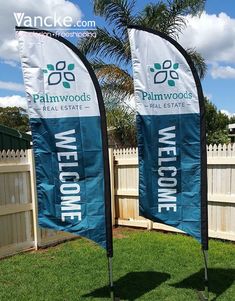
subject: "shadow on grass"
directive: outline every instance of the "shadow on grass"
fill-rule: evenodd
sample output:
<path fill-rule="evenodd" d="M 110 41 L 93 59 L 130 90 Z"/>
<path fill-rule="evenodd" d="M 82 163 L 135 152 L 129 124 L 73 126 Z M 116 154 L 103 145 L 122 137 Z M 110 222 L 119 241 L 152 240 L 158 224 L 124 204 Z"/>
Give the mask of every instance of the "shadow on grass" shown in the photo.
<path fill-rule="evenodd" d="M 233 283 L 235 279 L 235 269 L 210 268 L 208 269 L 209 291 L 210 292 L 216 295 L 213 299 L 210 299 L 210 301 L 214 301 L 230 287 Z M 177 288 L 196 289 L 194 290 L 200 291 L 204 290 L 204 269 L 203 269 L 198 272 L 179 282 L 171 285 Z"/>
<path fill-rule="evenodd" d="M 131 272 L 122 277 L 114 282 L 115 291 L 115 295 L 121 299 L 133 301 L 139 298 L 146 293 L 154 289 L 170 278 L 170 275 L 166 273 L 154 272 L 148 271 L 150 272 Z M 109 297 L 109 286 L 103 286 L 105 287 L 99 288 L 88 294 L 82 297 L 105 298 Z"/>

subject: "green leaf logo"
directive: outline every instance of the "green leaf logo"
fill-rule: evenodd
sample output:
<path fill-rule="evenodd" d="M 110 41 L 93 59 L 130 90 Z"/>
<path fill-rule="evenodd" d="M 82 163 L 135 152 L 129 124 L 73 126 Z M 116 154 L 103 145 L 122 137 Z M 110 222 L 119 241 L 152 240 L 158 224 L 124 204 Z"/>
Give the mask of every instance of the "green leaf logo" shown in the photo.
<path fill-rule="evenodd" d="M 154 63 L 154 67 L 150 67 L 150 71 L 155 73 L 154 76 L 153 80 L 154 84 L 162 84 L 167 81 L 168 86 L 173 87 L 176 85 L 175 80 L 177 80 L 179 79 L 179 75 L 177 71 L 176 71 L 179 67 L 179 63 L 174 63 L 173 65 L 171 60 L 166 60 L 161 63 Z"/>
<path fill-rule="evenodd" d="M 70 84 L 67 82 L 63 82 L 64 89 L 65 88 L 70 88 Z"/>
<path fill-rule="evenodd" d="M 173 65 L 173 69 L 176 70 L 179 68 L 179 65 L 180 64 L 176 63 Z"/>
<path fill-rule="evenodd" d="M 173 80 L 168 80 L 168 85 L 173 87 L 174 85 L 175 87 L 175 81 Z"/>
<path fill-rule="evenodd" d="M 155 69 L 160 70 L 161 69 L 161 65 L 159 63 L 155 63 L 154 65 Z"/>
<path fill-rule="evenodd" d="M 70 64 L 69 63 L 68 68 L 69 71 L 74 70 L 74 64 Z"/>
<path fill-rule="evenodd" d="M 47 69 L 51 71 L 55 70 L 53 65 L 52 64 L 48 64 L 47 67 Z"/>
<path fill-rule="evenodd" d="M 71 63 L 72 64 L 67 64 L 67 62 L 63 60 L 64 61 L 58 61 L 55 65 L 51 64 L 47 64 L 47 69 L 42 69 L 43 73 L 47 73 L 47 79 L 48 85 L 58 85 L 62 83 L 63 87 L 67 89 L 69 89 L 71 86 L 70 82 L 75 82 L 75 76 L 73 71 L 75 68 L 75 64 Z"/>

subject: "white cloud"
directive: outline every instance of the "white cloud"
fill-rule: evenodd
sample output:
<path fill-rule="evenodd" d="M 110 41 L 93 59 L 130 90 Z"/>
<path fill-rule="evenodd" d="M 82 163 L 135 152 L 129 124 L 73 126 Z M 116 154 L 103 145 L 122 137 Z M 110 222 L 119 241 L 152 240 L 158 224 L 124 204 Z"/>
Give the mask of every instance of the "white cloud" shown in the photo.
<path fill-rule="evenodd" d="M 235 68 L 233 68 L 230 66 L 219 66 L 216 64 L 214 65 L 213 65 L 211 70 L 211 74 L 214 79 L 218 78 L 227 79 L 231 78 L 229 79 L 235 78 Z"/>
<path fill-rule="evenodd" d="M 222 62 L 235 63 L 235 19 L 231 18 L 227 14 L 222 12 L 218 15 L 210 15 L 204 12 L 203 11 L 201 17 L 196 17 L 186 16 L 187 26 L 180 36 L 179 40 L 182 45 L 187 48 L 196 48 L 197 52 L 198 50 L 208 62 Z"/>
<path fill-rule="evenodd" d="M 12 67 L 18 67 L 19 65 L 16 61 L 10 60 L 4 60 L 0 62 L 11 66 Z"/>
<path fill-rule="evenodd" d="M 14 30 L 16 23 L 13 13 L 16 12 L 21 12 L 28 16 L 43 16 L 41 17 L 49 16 L 53 16 L 55 13 L 62 18 L 66 16 L 70 16 L 74 20 L 81 19 L 81 11 L 76 5 L 69 1 L 63 0 L 42 0 L 38 1 L 26 0 L 17 1 L 13 0 L 7 0 L 1 5 L 0 18 L 0 58 L 10 60 L 19 60 L 17 46 L 18 48 L 18 44 L 15 38 L 15 30 Z"/>
<path fill-rule="evenodd" d="M 231 117 L 235 116 L 235 113 L 232 113 L 226 110 L 221 110 L 220 109 L 221 113 L 223 113 L 229 117 Z"/>
<path fill-rule="evenodd" d="M 22 84 L 11 82 L 0 81 L 0 89 L 8 90 L 12 91 L 16 91 L 23 92 L 25 91 L 24 85 Z"/>
<path fill-rule="evenodd" d="M 18 44 L 17 40 L 11 39 L 9 39 L 5 37 L 1 37 L 1 30 L 0 32 L 0 41 L 1 45 L 0 48 L 0 57 L 12 60 L 17 60 L 19 59 L 18 54 Z M 9 36 L 12 36 L 10 33 Z M 1 25 L 1 21 L 0 23 Z"/>
<path fill-rule="evenodd" d="M 25 109 L 27 109 L 27 103 L 26 98 L 19 95 L 12 95 L 14 96 L 10 96 L 0 97 L 0 107 L 15 107 L 13 106 L 21 107 Z"/>

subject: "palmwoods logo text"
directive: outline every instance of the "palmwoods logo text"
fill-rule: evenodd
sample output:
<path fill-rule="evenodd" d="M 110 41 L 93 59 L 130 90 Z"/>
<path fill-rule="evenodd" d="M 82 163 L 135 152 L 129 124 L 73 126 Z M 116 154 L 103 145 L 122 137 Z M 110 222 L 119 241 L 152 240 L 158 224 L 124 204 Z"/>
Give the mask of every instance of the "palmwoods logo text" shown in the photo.
<path fill-rule="evenodd" d="M 74 94 L 70 92 L 74 87 L 76 78 L 74 73 L 75 65 L 71 63 L 68 64 L 64 61 L 58 61 L 55 65 L 51 64 L 47 64 L 43 71 L 44 76 L 49 87 L 54 87 L 58 88 L 58 91 L 63 91 L 63 93 L 58 93 L 54 94 L 50 92 L 50 93 L 39 94 L 39 93 L 32 94 L 32 100 L 33 104 L 37 104 L 42 105 L 43 111 L 55 111 L 78 110 L 82 110 L 82 103 L 86 103 L 91 101 L 91 95 L 84 92 L 80 94 Z M 56 106 L 56 104 L 66 104 L 61 106 Z"/>
<path fill-rule="evenodd" d="M 153 66 L 148 67 L 149 77 L 151 81 L 155 88 L 154 91 L 141 91 L 140 97 L 142 101 L 152 101 L 149 105 L 150 108 L 154 108 L 158 109 L 165 108 L 163 109 L 178 108 L 185 108 L 185 100 L 190 101 L 193 97 L 192 92 L 186 91 L 179 91 L 177 88 L 177 83 L 181 80 L 179 75 L 178 70 L 180 66 L 178 62 L 174 63 L 170 60 L 166 60 L 161 63 L 154 63 Z M 159 93 L 155 91 L 163 90 L 167 92 L 164 93 Z M 157 102 L 160 101 L 161 103 Z"/>

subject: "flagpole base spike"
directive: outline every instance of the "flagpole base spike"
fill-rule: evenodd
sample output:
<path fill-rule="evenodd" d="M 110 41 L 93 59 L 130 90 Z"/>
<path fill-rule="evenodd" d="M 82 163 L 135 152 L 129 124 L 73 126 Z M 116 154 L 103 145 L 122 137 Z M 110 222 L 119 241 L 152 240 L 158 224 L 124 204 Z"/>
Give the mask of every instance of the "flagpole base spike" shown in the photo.
<path fill-rule="evenodd" d="M 121 299 L 119 297 L 115 296 L 114 292 L 112 293 L 110 293 L 110 300 L 115 301 L 120 301 Z"/>
<path fill-rule="evenodd" d="M 206 250 L 202 249 L 204 259 L 205 271 L 204 270 L 205 274 L 205 278 L 204 283 L 205 287 L 204 292 L 201 292 L 201 295 L 203 299 L 200 300 L 203 300 L 208 301 L 209 299 L 208 279 L 208 250 Z"/>
<path fill-rule="evenodd" d="M 116 296 L 115 297 L 114 291 L 111 291 L 110 294 L 110 300 L 115 301 L 120 301 L 120 298 Z"/>
<path fill-rule="evenodd" d="M 108 260 L 108 266 L 109 278 L 110 294 L 110 300 L 114 301 L 118 301 L 118 299 L 116 299 L 114 292 L 113 277 L 113 271 L 112 262 L 112 258 L 111 256 L 107 256 Z"/>
<path fill-rule="evenodd" d="M 205 292 L 201 291 L 197 291 L 197 292 L 199 299 L 199 300 L 204 301 L 209 301 L 209 297 L 207 296 L 205 296 Z"/>

